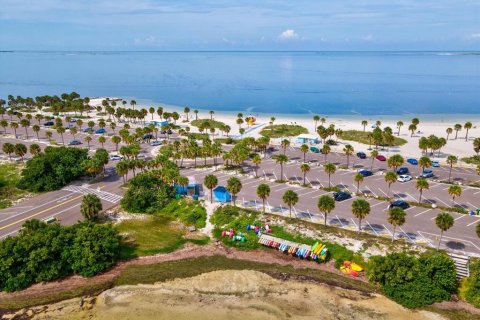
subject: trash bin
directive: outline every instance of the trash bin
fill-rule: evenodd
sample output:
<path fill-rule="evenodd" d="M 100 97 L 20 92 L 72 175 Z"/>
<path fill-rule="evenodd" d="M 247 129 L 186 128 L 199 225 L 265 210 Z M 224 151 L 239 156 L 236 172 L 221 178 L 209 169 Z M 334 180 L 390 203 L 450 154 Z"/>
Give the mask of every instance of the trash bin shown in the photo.
<path fill-rule="evenodd" d="M 198 200 L 198 195 L 194 194 L 193 196 L 192 194 L 192 199 L 194 200 Z"/>

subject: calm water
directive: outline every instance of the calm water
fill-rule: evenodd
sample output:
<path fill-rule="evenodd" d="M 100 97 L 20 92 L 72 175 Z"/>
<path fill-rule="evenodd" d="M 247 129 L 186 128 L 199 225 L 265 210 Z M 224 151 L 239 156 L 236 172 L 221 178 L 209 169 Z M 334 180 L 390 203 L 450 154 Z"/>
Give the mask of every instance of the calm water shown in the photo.
<path fill-rule="evenodd" d="M 324 115 L 335 114 L 391 115 L 395 114 L 480 113 L 480 55 L 457 53 L 425 52 L 182 52 L 0 52 L 0 97 L 6 98 L 8 94 L 30 96 L 76 91 L 83 96 L 113 96 L 148 101 L 155 105 L 162 103 L 193 108 L 232 111 L 249 111 L 253 113 L 301 114 L 316 113 Z"/>

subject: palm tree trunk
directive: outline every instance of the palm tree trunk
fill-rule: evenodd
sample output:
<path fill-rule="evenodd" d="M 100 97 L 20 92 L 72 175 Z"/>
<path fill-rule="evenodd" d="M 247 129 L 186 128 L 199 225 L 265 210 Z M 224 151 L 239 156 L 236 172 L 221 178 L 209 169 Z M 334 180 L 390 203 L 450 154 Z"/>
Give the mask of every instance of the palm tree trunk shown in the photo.
<path fill-rule="evenodd" d="M 360 217 L 359 220 L 358 231 L 361 232 L 361 223 L 362 219 Z"/>
<path fill-rule="evenodd" d="M 419 203 L 421 203 L 422 195 L 423 190 L 421 188 L 420 192 Z"/>
<path fill-rule="evenodd" d="M 305 184 L 306 180 L 305 182 L 306 178 L 306 172 L 304 172 L 303 180 L 303 184 L 305 187 L 306 183 Z"/>
<path fill-rule="evenodd" d="M 265 198 L 262 199 L 263 205 L 263 213 L 265 213 Z"/>
<path fill-rule="evenodd" d="M 328 213 L 324 212 L 324 224 L 326 227 L 327 223 L 327 214 Z"/>
<path fill-rule="evenodd" d="M 347 170 L 349 166 L 349 157 L 347 154 Z"/>
<path fill-rule="evenodd" d="M 289 208 L 289 218 L 291 218 L 292 207 L 290 205 Z"/>
<path fill-rule="evenodd" d="M 451 176 L 452 168 L 453 164 L 451 164 L 449 173 L 449 177 L 448 181 L 450 182 L 451 180 Z"/>
<path fill-rule="evenodd" d="M 441 233 L 437 247 L 437 252 L 439 250 L 441 242 L 443 235 L 443 230 L 441 230 Z"/>
<path fill-rule="evenodd" d="M 394 225 L 392 237 L 392 242 L 394 242 L 395 237 L 396 225 Z"/>
<path fill-rule="evenodd" d="M 357 193 L 361 193 L 360 192 L 359 188 L 360 182 L 357 182 Z"/>
<path fill-rule="evenodd" d="M 213 203 L 213 189 L 214 188 L 210 189 L 211 203 L 212 205 Z"/>
<path fill-rule="evenodd" d="M 331 177 L 329 173 L 329 189 L 331 186 Z"/>
<path fill-rule="evenodd" d="M 281 174 L 280 181 L 283 181 L 283 164 L 281 164 Z"/>

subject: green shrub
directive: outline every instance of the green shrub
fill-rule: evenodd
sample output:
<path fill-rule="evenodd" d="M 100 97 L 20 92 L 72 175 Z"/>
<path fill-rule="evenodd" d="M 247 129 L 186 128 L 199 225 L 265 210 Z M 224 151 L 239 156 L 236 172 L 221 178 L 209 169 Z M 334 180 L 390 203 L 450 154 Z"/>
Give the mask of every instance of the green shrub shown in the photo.
<path fill-rule="evenodd" d="M 207 214 L 205 208 L 197 201 L 185 199 L 179 200 L 173 200 L 169 203 L 162 209 L 158 212 L 164 215 L 178 219 L 187 225 L 192 225 L 198 228 L 204 228 L 206 224 L 206 220 Z"/>
<path fill-rule="evenodd" d="M 260 131 L 260 135 L 271 138 L 277 138 L 297 136 L 298 135 L 308 133 L 308 131 L 305 127 L 298 125 L 277 124 L 279 125 L 272 125 L 266 126 Z"/>
<path fill-rule="evenodd" d="M 370 258 L 368 272 L 368 277 L 370 281 L 380 284 L 385 294 L 400 304 L 408 308 L 415 308 L 450 299 L 452 293 L 454 293 L 457 287 L 456 274 L 454 262 L 445 253 L 424 253 L 418 257 L 404 253 L 392 253 L 386 256 L 375 256 Z"/>
<path fill-rule="evenodd" d="M 34 157 L 26 163 L 26 167 L 22 172 L 22 176 L 18 184 L 19 188 L 35 192 L 40 192 L 56 190 L 61 188 L 70 182 L 84 175 L 84 169 L 81 163 L 88 158 L 88 150 L 79 148 L 67 147 L 46 147 L 44 151 Z"/>
<path fill-rule="evenodd" d="M 480 308 L 480 259 L 475 259 L 470 262 L 470 277 L 466 278 L 464 285 L 464 297 L 466 300 L 477 308 Z"/>

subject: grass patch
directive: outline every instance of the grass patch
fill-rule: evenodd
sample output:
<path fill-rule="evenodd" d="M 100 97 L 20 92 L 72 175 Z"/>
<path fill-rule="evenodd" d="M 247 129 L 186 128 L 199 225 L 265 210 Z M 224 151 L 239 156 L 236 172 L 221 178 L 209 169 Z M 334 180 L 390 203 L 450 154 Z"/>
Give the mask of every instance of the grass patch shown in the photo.
<path fill-rule="evenodd" d="M 270 125 L 263 128 L 260 132 L 261 135 L 267 137 L 272 138 L 276 138 L 296 136 L 300 134 L 304 134 L 309 132 L 308 131 L 305 127 L 298 125 L 277 124 L 279 125 Z"/>
<path fill-rule="evenodd" d="M 189 138 L 196 140 L 202 140 L 210 138 L 208 133 L 199 133 L 185 132 L 183 135 Z"/>
<path fill-rule="evenodd" d="M 199 127 L 203 125 L 206 128 L 213 128 L 211 127 L 218 129 L 223 128 L 226 124 L 223 122 L 215 120 L 207 119 L 199 119 L 197 120 L 192 120 L 191 123 L 192 126 Z"/>
<path fill-rule="evenodd" d="M 354 130 L 347 130 L 342 132 L 339 136 L 342 140 L 353 141 L 361 143 L 368 145 L 370 144 L 370 140 L 368 136 L 370 132 L 366 131 Z M 395 136 L 393 141 L 392 146 L 399 146 L 403 145 L 407 143 L 407 140 L 400 138 Z"/>
<path fill-rule="evenodd" d="M 480 165 L 480 155 L 473 155 L 475 156 L 461 158 L 462 161 L 468 164 Z"/>
<path fill-rule="evenodd" d="M 185 232 L 180 226 L 174 224 L 170 218 L 165 216 L 146 216 L 142 219 L 132 219 L 123 221 L 115 226 L 115 229 L 121 234 L 125 236 L 122 249 L 121 258 L 127 259 L 139 256 L 153 255 L 159 253 L 165 253 L 174 251 L 181 247 L 187 240 L 184 238 Z"/>
<path fill-rule="evenodd" d="M 115 285 L 123 285 L 148 284 L 158 282 L 166 281 L 171 279 L 192 277 L 204 273 L 220 270 L 254 270 L 271 274 L 287 273 L 293 275 L 306 276 L 328 284 L 346 287 L 366 292 L 372 292 L 377 289 L 374 285 L 320 270 L 310 269 L 296 269 L 290 266 L 282 266 L 275 264 L 262 263 L 243 260 L 231 259 L 221 256 L 213 256 L 211 257 L 203 257 L 174 261 L 151 265 L 134 265 L 126 267 L 115 281 Z"/>
<path fill-rule="evenodd" d="M 19 181 L 21 177 L 20 175 L 21 171 L 24 167 L 24 163 L 6 163 L 0 165 L 0 209 L 7 208 L 11 206 L 13 201 L 17 200 L 26 194 L 26 192 L 17 188 L 16 186 Z"/>
<path fill-rule="evenodd" d="M 207 214 L 205 208 L 201 205 L 199 201 L 195 201 L 188 198 L 184 198 L 177 200 L 172 200 L 169 204 L 159 211 L 160 214 L 168 216 L 172 218 L 178 219 L 185 224 L 190 226 L 194 226 L 197 228 L 204 228 L 206 224 L 206 220 Z"/>

